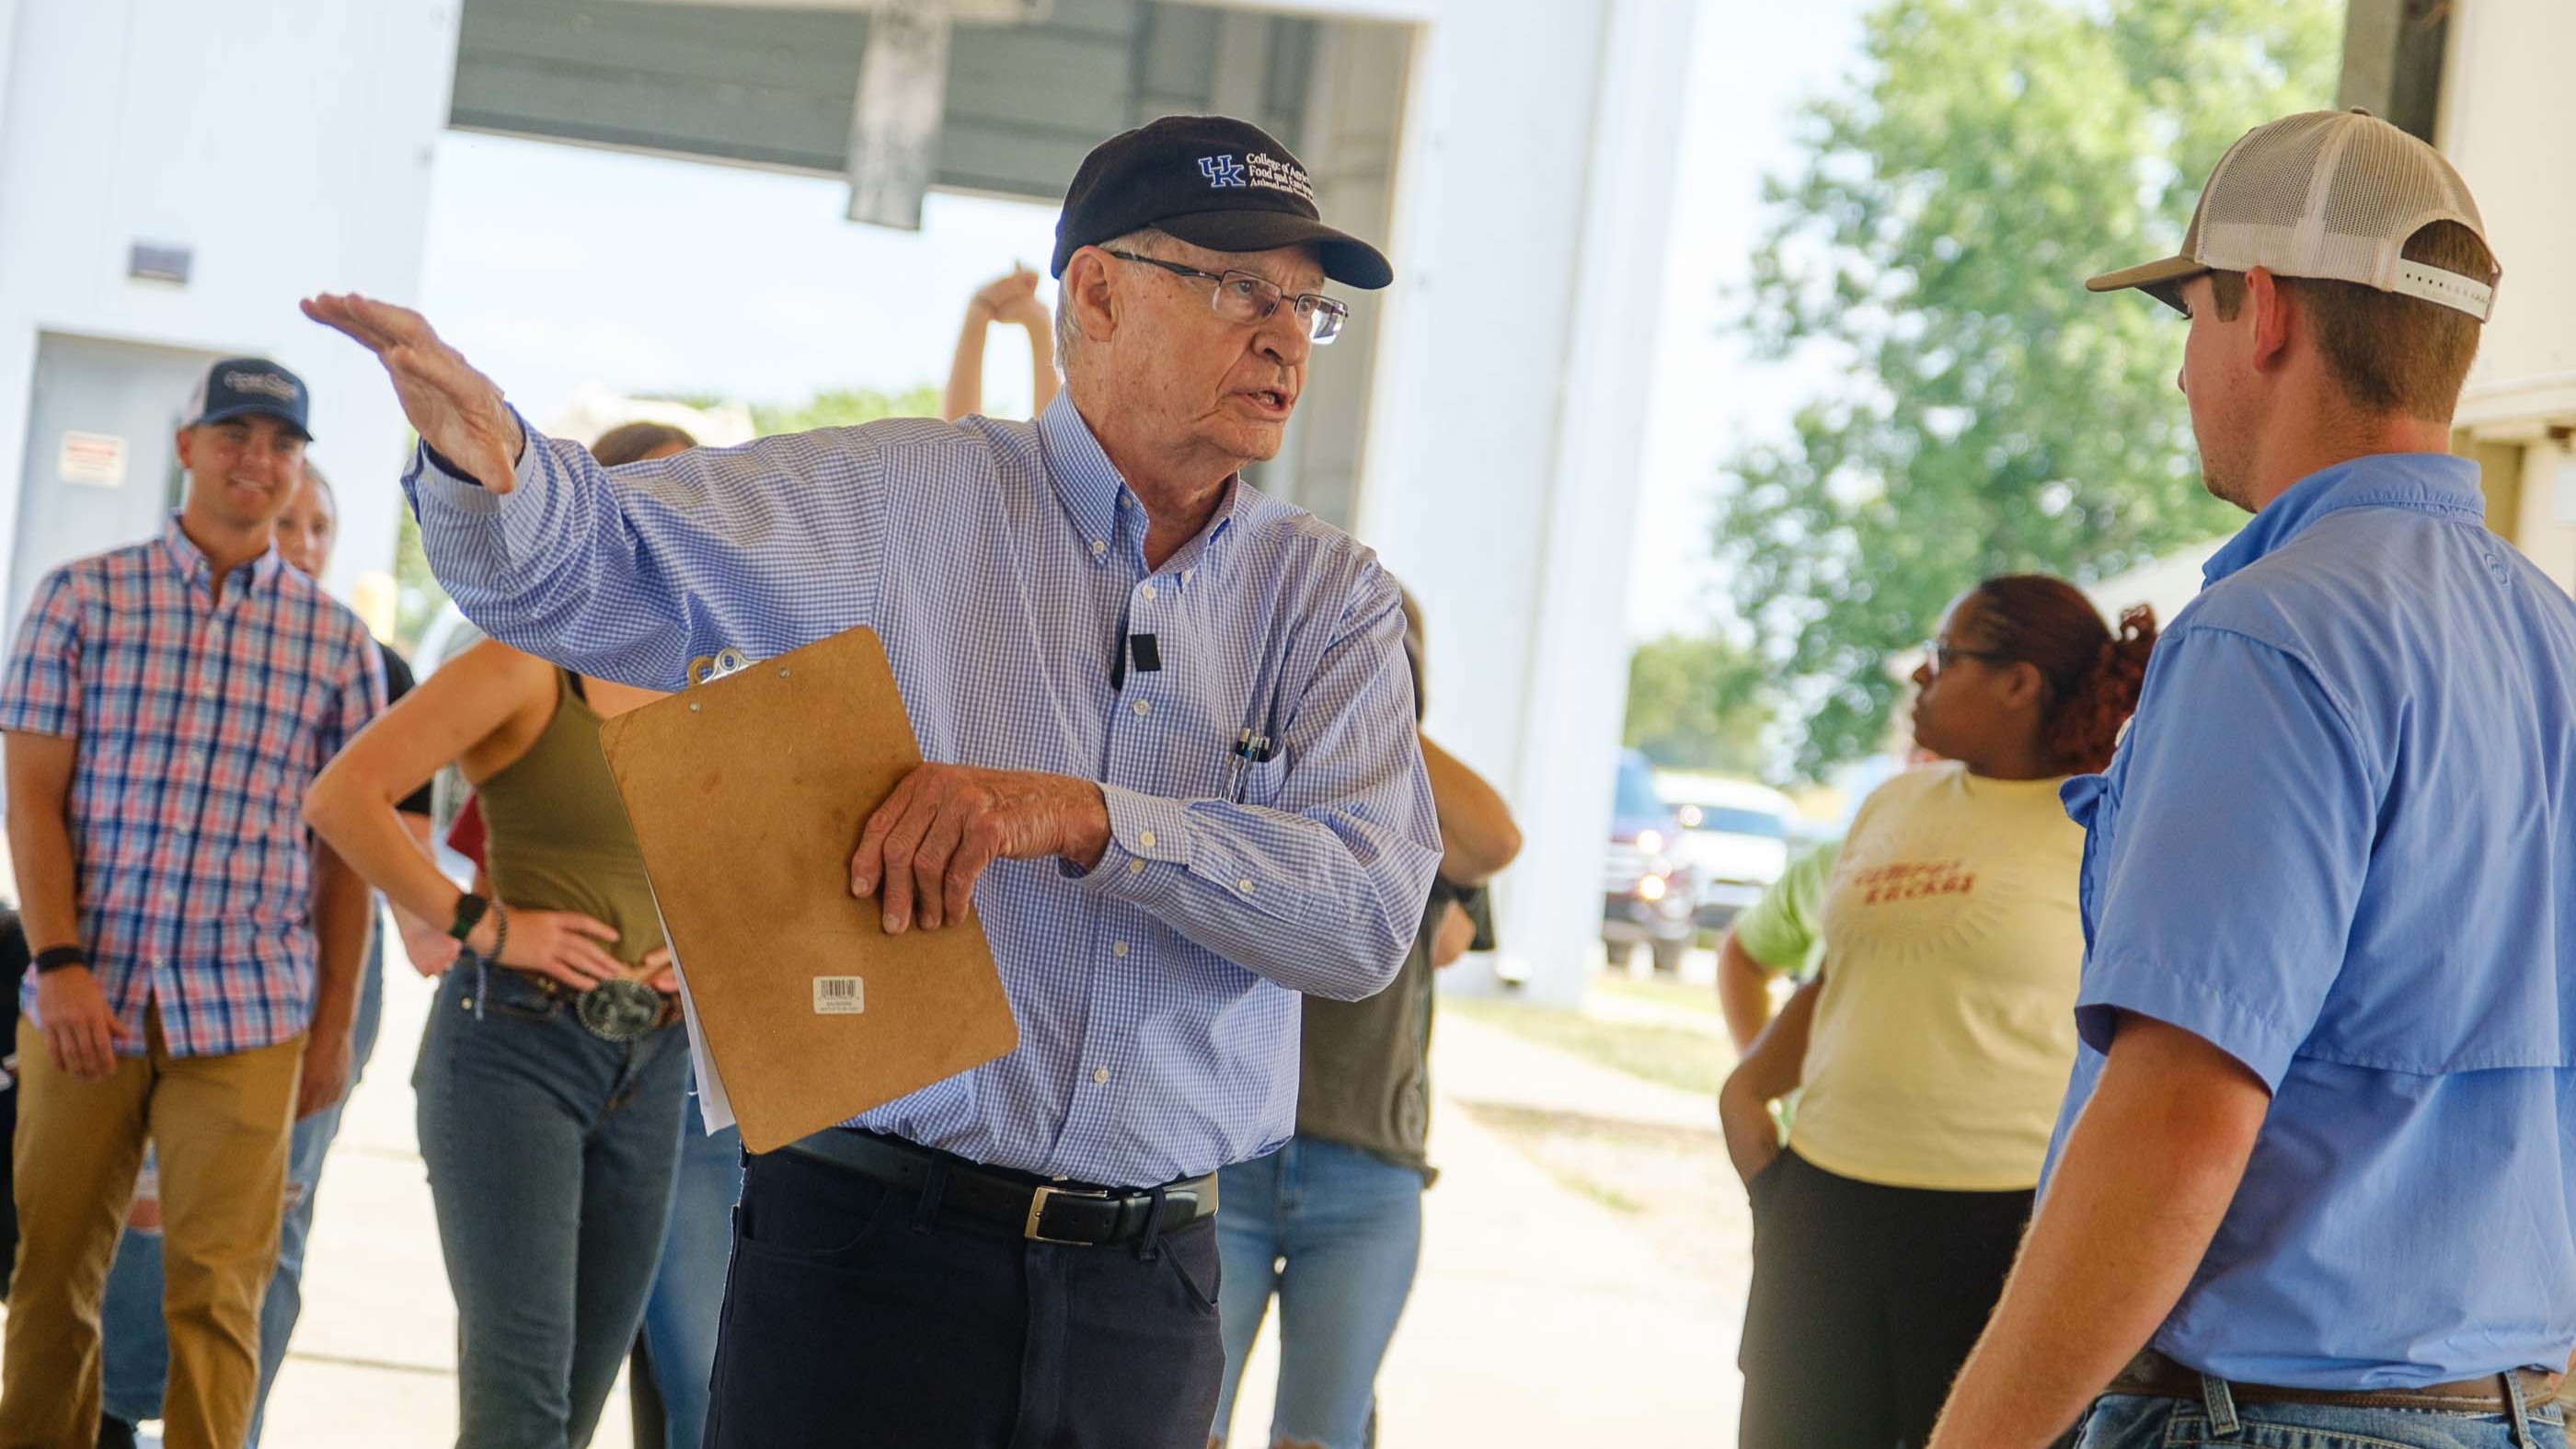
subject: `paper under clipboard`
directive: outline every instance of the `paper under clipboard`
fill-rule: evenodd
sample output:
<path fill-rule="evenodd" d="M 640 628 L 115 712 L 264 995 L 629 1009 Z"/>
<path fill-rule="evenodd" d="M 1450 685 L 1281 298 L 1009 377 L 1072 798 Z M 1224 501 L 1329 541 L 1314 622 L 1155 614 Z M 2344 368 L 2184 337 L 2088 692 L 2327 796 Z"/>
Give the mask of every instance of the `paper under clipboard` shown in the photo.
<path fill-rule="evenodd" d="M 633 826 L 680 972 L 704 1114 L 711 1130 L 736 1120 L 749 1151 L 765 1152 L 1010 1052 L 1018 1034 L 979 919 L 887 937 L 878 901 L 850 896 L 848 864 L 868 817 L 921 758 L 879 637 L 859 627 L 766 661 L 746 662 L 730 650 L 706 682 L 605 723 L 600 740 Z"/>

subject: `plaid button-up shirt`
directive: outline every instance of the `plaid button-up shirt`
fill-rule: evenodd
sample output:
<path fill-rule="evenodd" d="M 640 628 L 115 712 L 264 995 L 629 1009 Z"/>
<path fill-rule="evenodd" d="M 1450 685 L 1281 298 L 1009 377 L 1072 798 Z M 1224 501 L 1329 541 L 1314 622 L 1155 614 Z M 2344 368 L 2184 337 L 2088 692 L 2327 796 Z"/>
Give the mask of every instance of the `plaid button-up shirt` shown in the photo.
<path fill-rule="evenodd" d="M 17 639 L 0 705 L 0 729 L 76 739 L 79 752 L 66 813 L 77 869 L 80 940 L 127 1035 L 122 1051 L 142 1051 L 145 1006 L 156 1002 L 168 1049 L 179 1056 L 246 1052 L 292 1038 L 309 1025 L 316 973 L 311 856 L 300 804 L 313 777 L 384 705 L 379 651 L 361 621 L 273 551 L 233 571 L 217 604 L 210 562 L 172 518 L 159 539 L 77 560 L 53 571 L 39 585 Z M 33 1014 L 33 973 L 22 988 L 23 1009 Z"/>

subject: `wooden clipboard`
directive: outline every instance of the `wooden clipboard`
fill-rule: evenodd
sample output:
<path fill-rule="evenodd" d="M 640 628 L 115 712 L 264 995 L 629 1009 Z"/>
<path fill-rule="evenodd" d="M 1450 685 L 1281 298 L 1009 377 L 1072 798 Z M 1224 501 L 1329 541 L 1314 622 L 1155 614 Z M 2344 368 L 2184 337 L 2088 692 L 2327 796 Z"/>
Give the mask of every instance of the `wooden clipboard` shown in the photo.
<path fill-rule="evenodd" d="M 1019 1036 L 980 921 L 974 915 L 938 930 L 886 936 L 878 901 L 851 897 L 848 864 L 868 817 L 921 757 L 880 638 L 859 627 L 762 662 L 728 651 L 684 692 L 605 722 L 600 742 L 628 812 L 709 1055 L 749 1150 L 763 1153 L 1012 1051 Z"/>

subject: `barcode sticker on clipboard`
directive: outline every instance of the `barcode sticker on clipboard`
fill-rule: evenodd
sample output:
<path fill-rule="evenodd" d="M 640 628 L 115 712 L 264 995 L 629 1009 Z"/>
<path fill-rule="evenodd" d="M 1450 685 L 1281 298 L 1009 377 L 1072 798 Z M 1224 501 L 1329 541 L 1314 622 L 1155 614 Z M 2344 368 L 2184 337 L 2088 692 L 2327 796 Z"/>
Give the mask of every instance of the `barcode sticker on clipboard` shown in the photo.
<path fill-rule="evenodd" d="M 812 978 L 813 1009 L 816 1014 L 862 1014 L 864 1010 L 864 980 L 857 976 L 829 976 Z"/>

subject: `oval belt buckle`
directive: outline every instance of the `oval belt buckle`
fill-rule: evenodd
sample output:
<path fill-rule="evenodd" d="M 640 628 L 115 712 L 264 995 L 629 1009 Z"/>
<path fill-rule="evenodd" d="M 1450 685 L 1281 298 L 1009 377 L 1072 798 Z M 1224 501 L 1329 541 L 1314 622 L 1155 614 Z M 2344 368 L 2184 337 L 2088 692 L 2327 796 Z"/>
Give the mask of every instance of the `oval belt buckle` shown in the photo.
<path fill-rule="evenodd" d="M 577 997 L 577 1014 L 582 1025 L 595 1036 L 614 1043 L 634 1040 L 649 1031 L 662 1012 L 659 994 L 641 981 L 622 979 L 600 983 Z"/>

